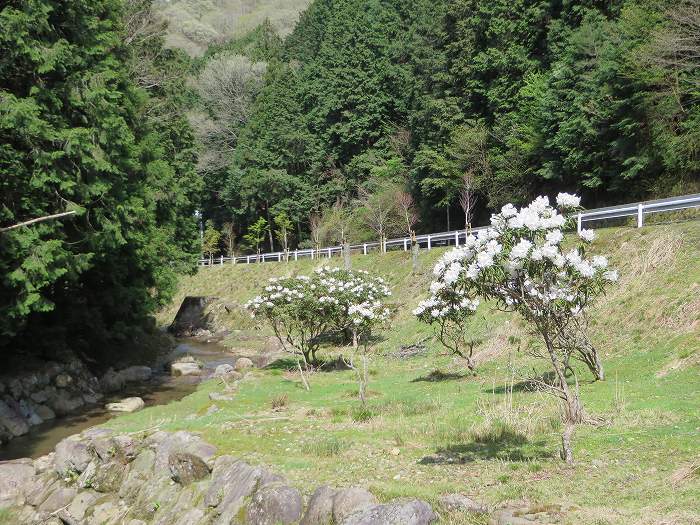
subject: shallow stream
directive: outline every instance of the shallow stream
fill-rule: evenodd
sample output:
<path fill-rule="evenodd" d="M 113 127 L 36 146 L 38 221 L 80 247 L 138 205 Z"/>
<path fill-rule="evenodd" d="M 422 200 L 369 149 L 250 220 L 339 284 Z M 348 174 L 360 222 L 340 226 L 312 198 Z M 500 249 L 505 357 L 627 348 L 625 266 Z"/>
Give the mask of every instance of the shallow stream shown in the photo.
<path fill-rule="evenodd" d="M 169 375 L 169 370 L 155 370 L 152 379 L 147 382 L 138 384 L 132 382 L 125 390 L 103 398 L 99 405 L 87 406 L 78 412 L 46 422 L 32 428 L 28 434 L 16 438 L 0 447 L 0 461 L 27 457 L 36 458 L 50 453 L 58 442 L 67 437 L 121 415 L 107 411 L 104 407 L 106 403 L 133 396 L 141 397 L 147 406 L 164 405 L 181 399 L 195 390 L 198 383 L 220 364 L 233 364 L 239 356 L 229 352 L 217 343 L 206 343 L 191 339 L 181 339 L 170 355 L 168 361 L 184 356 L 189 355 L 202 362 L 204 366 L 204 374 L 200 377 L 193 376 L 173 377 Z"/>

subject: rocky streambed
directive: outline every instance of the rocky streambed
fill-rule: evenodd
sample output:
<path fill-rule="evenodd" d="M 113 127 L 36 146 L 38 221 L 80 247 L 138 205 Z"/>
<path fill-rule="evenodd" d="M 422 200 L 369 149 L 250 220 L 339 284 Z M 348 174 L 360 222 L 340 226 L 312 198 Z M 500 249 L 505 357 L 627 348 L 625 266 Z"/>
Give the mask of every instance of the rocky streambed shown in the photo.
<path fill-rule="evenodd" d="M 68 358 L 61 362 L 46 363 L 39 369 L 9 377 L 0 377 L 0 461 L 25 457 L 35 458 L 50 453 L 58 442 L 66 437 L 102 423 L 124 411 L 137 410 L 144 406 L 162 405 L 178 400 L 192 392 L 201 380 L 214 374 L 218 366 L 232 367 L 241 356 L 227 351 L 218 344 L 192 339 L 180 340 L 172 352 L 165 356 L 161 364 L 152 368 L 147 366 L 134 366 L 119 370 L 109 370 L 100 377 L 93 375 L 80 359 Z M 171 364 L 175 361 L 183 361 L 178 370 L 171 371 Z"/>

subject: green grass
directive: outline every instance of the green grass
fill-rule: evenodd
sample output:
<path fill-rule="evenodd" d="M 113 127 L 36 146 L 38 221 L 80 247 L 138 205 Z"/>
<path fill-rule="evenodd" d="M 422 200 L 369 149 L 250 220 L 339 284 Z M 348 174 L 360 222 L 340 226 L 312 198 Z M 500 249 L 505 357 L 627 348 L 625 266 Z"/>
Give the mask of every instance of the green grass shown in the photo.
<path fill-rule="evenodd" d="M 392 330 L 382 334 L 372 356 L 367 408 L 360 407 L 355 374 L 350 371 L 318 372 L 310 376 L 311 391 L 304 390 L 297 375 L 280 367 L 254 371 L 244 379 L 234 402 L 219 403 L 221 411 L 187 420 L 189 414 L 204 414 L 210 404 L 207 393 L 223 388 L 213 381 L 202 384 L 197 391 L 180 402 L 116 418 L 108 425 L 126 432 L 156 427 L 196 431 L 225 452 L 274 467 L 307 493 L 322 483 L 369 486 L 382 500 L 405 495 L 435 502 L 440 494 L 459 491 L 490 504 L 524 499 L 533 503 L 572 506 L 565 519 L 565 524 L 700 523 L 700 474 L 694 469 L 700 459 L 700 222 L 601 231 L 594 251 L 611 255 L 612 263 L 620 269 L 621 280 L 592 311 L 591 337 L 603 355 L 608 380 L 595 383 L 580 369 L 581 395 L 587 412 L 598 424 L 580 426 L 575 437 L 575 466 L 567 467 L 557 457 L 561 427 L 554 398 L 518 387 L 525 378 L 548 370 L 545 363 L 530 358 L 517 348 L 530 344 L 515 318 L 482 307 L 472 329 L 484 342 L 480 350 L 485 357 L 475 378 L 430 339 L 426 355 L 399 359 L 393 356 L 400 346 L 415 343 L 431 335 L 430 329 L 417 323 L 409 312 L 426 293 L 432 266 L 442 250 L 421 253 L 423 271 L 413 277 L 409 258 L 404 252 L 353 258 L 354 267 L 380 274 L 392 285 L 397 313 Z M 224 343 L 232 347 L 257 347 L 267 331 L 256 330 L 249 319 L 234 307 L 255 295 L 269 277 L 311 271 L 318 262 L 302 261 L 295 263 L 227 266 L 201 270 L 196 276 L 184 278 L 174 304 L 160 313 L 159 322 L 168 324 L 184 295 L 217 295 L 211 314 L 216 323 L 237 330 Z M 448 523 L 480 523 L 475 517 L 447 515 Z M 286 402 L 273 410 L 271 400 L 285 397 Z M 337 347 L 327 353 L 348 352 Z"/>

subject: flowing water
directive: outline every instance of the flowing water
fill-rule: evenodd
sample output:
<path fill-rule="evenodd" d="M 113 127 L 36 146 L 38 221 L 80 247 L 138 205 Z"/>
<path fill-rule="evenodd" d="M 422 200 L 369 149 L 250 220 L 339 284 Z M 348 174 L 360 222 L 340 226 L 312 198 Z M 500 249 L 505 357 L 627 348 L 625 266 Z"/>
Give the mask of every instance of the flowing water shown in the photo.
<path fill-rule="evenodd" d="M 140 384 L 131 384 L 123 391 L 103 398 L 98 405 L 86 407 L 74 414 L 52 420 L 31 428 L 28 434 L 14 439 L 0 448 L 0 460 L 6 460 L 27 457 L 36 458 L 51 452 L 57 443 L 66 437 L 79 433 L 88 428 L 105 422 L 118 414 L 108 412 L 104 407 L 106 403 L 133 396 L 141 397 L 147 406 L 164 405 L 181 399 L 195 390 L 201 378 L 195 376 L 173 377 L 164 371 L 154 371 L 154 376 L 150 381 Z M 185 339 L 180 341 L 169 357 L 169 361 L 189 354 L 204 364 L 204 377 L 214 370 L 220 364 L 233 364 L 239 356 L 226 351 L 221 345 L 214 343 L 206 343 L 191 339 Z"/>

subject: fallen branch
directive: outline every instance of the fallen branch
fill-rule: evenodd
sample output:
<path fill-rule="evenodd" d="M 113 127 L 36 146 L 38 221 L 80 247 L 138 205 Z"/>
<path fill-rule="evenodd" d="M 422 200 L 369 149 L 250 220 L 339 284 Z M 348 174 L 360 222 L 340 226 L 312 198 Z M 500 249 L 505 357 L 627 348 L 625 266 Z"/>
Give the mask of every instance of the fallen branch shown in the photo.
<path fill-rule="evenodd" d="M 67 216 L 73 215 L 76 213 L 74 209 L 73 211 L 64 212 L 46 216 L 40 217 L 19 223 L 9 226 L 0 228 L 0 232 L 4 232 L 19 228 L 24 226 L 28 226 L 33 224 L 42 222 Z"/>

